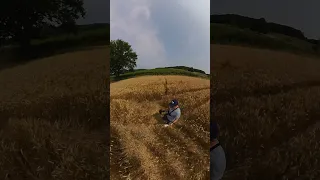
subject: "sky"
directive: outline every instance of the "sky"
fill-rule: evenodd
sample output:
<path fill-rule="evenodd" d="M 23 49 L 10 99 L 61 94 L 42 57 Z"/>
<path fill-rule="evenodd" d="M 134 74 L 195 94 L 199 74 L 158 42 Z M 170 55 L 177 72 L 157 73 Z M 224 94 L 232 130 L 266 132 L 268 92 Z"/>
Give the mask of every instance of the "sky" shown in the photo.
<path fill-rule="evenodd" d="M 109 23 L 110 21 L 110 0 L 83 0 L 84 4 L 84 8 L 86 9 L 86 17 L 84 18 L 79 19 L 77 22 L 79 24 L 83 24 L 102 23 Z"/>
<path fill-rule="evenodd" d="M 305 1 L 297 0 L 246 0 L 211 0 L 210 7 L 210 14 L 237 14 L 254 18 L 265 18 L 269 22 L 273 22 L 281 24 L 290 26 L 300 30 L 304 33 L 306 37 L 316 39 L 320 38 L 320 25 L 319 21 L 320 13 L 320 0 L 309 0 Z"/>
<path fill-rule="evenodd" d="M 110 34 L 111 40 L 121 39 L 130 43 L 133 49 L 138 54 L 137 68 L 152 68 L 170 66 L 188 66 L 203 70 L 208 74 L 210 71 L 210 0 L 201 0 L 197 1 L 193 0 L 110 0 L 110 24 L 111 30 Z"/>

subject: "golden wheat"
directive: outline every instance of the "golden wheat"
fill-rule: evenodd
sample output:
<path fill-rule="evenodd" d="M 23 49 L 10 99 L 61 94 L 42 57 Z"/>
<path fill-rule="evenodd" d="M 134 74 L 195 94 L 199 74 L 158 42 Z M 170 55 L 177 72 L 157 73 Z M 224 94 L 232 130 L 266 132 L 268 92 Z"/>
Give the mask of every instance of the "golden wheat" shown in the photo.
<path fill-rule="evenodd" d="M 108 48 L 104 47 L 91 50 L 69 53 L 33 61 L 23 65 L 0 71 L 0 82 L 1 86 L 0 99 L 0 157 L 0 179 L 107 179 L 109 175 L 107 162 L 109 158 L 108 149 L 108 113 L 106 105 L 108 100 L 106 85 L 106 74 L 108 74 Z"/>
<path fill-rule="evenodd" d="M 110 87 L 110 103 L 111 147 L 111 179 L 201 179 L 208 177 L 209 155 L 208 157 L 209 123 L 210 85 L 210 81 L 204 79 L 182 76 L 145 76 L 112 83 Z M 166 108 L 169 101 L 175 97 L 180 101 L 182 112 L 182 116 L 178 123 L 169 128 L 165 128 L 158 112 L 159 109 Z"/>
<path fill-rule="evenodd" d="M 319 134 L 317 130 L 310 129 L 320 120 L 320 106 L 319 102 L 320 96 L 320 63 L 319 59 L 266 50 L 233 46 L 211 45 L 212 102 L 213 113 L 211 117 L 219 122 L 221 129 L 221 135 L 220 139 L 227 153 L 227 170 L 223 179 L 320 179 L 320 163 L 316 160 L 320 153 L 318 146 Z"/>

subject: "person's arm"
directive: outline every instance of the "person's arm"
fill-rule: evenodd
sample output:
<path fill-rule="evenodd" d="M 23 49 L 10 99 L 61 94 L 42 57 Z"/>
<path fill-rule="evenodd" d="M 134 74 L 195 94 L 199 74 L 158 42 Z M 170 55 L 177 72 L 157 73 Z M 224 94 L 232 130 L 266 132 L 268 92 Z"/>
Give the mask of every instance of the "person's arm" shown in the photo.
<path fill-rule="evenodd" d="M 217 140 L 215 139 L 213 140 L 211 140 L 210 143 L 210 148 L 211 148 L 217 144 Z"/>
<path fill-rule="evenodd" d="M 168 110 L 162 109 L 160 111 L 159 109 L 159 114 L 165 114 L 163 115 L 168 114 Z"/>

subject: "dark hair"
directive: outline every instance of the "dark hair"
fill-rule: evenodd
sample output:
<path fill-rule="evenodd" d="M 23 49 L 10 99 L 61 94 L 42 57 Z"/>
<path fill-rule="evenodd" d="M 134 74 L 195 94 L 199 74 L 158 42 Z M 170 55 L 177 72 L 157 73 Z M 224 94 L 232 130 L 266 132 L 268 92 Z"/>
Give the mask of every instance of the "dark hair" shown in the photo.
<path fill-rule="evenodd" d="M 211 121 L 210 124 L 210 141 L 214 141 L 213 140 L 218 138 L 219 134 L 219 127 L 216 121 Z"/>

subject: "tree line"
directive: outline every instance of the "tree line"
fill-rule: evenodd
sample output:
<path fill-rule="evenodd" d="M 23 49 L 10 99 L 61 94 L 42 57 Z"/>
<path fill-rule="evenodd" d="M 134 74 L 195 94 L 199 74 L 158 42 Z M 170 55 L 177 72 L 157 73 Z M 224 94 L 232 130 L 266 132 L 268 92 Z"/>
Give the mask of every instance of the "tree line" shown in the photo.
<path fill-rule="evenodd" d="M 245 28 L 250 29 L 253 31 L 266 34 L 267 33 L 274 33 L 281 34 L 307 41 L 313 44 L 317 44 L 319 40 L 310 39 L 306 38 L 303 32 L 299 30 L 292 27 L 279 24 L 270 22 L 265 22 L 267 21 L 263 18 L 258 19 L 232 14 L 227 14 L 223 15 L 211 15 L 210 18 L 210 22 L 213 23 L 223 24 L 227 24 L 239 27 L 240 28 Z"/>
<path fill-rule="evenodd" d="M 58 26 L 67 31 L 76 32 L 76 20 L 81 17 L 85 17 L 86 12 L 83 6 L 83 0 L 30 0 L 26 1 L 16 0 L 12 0 L 8 1 L 2 1 L 0 7 L 0 45 L 7 41 L 11 41 L 19 44 L 21 48 L 29 49 L 32 38 L 39 38 L 43 29 L 50 27 L 56 27 Z"/>
<path fill-rule="evenodd" d="M 180 66 L 174 66 L 170 67 L 166 67 L 164 68 L 169 68 L 180 69 L 185 70 L 191 72 L 195 72 L 203 74 L 207 74 L 202 70 L 196 69 L 192 67 Z"/>

